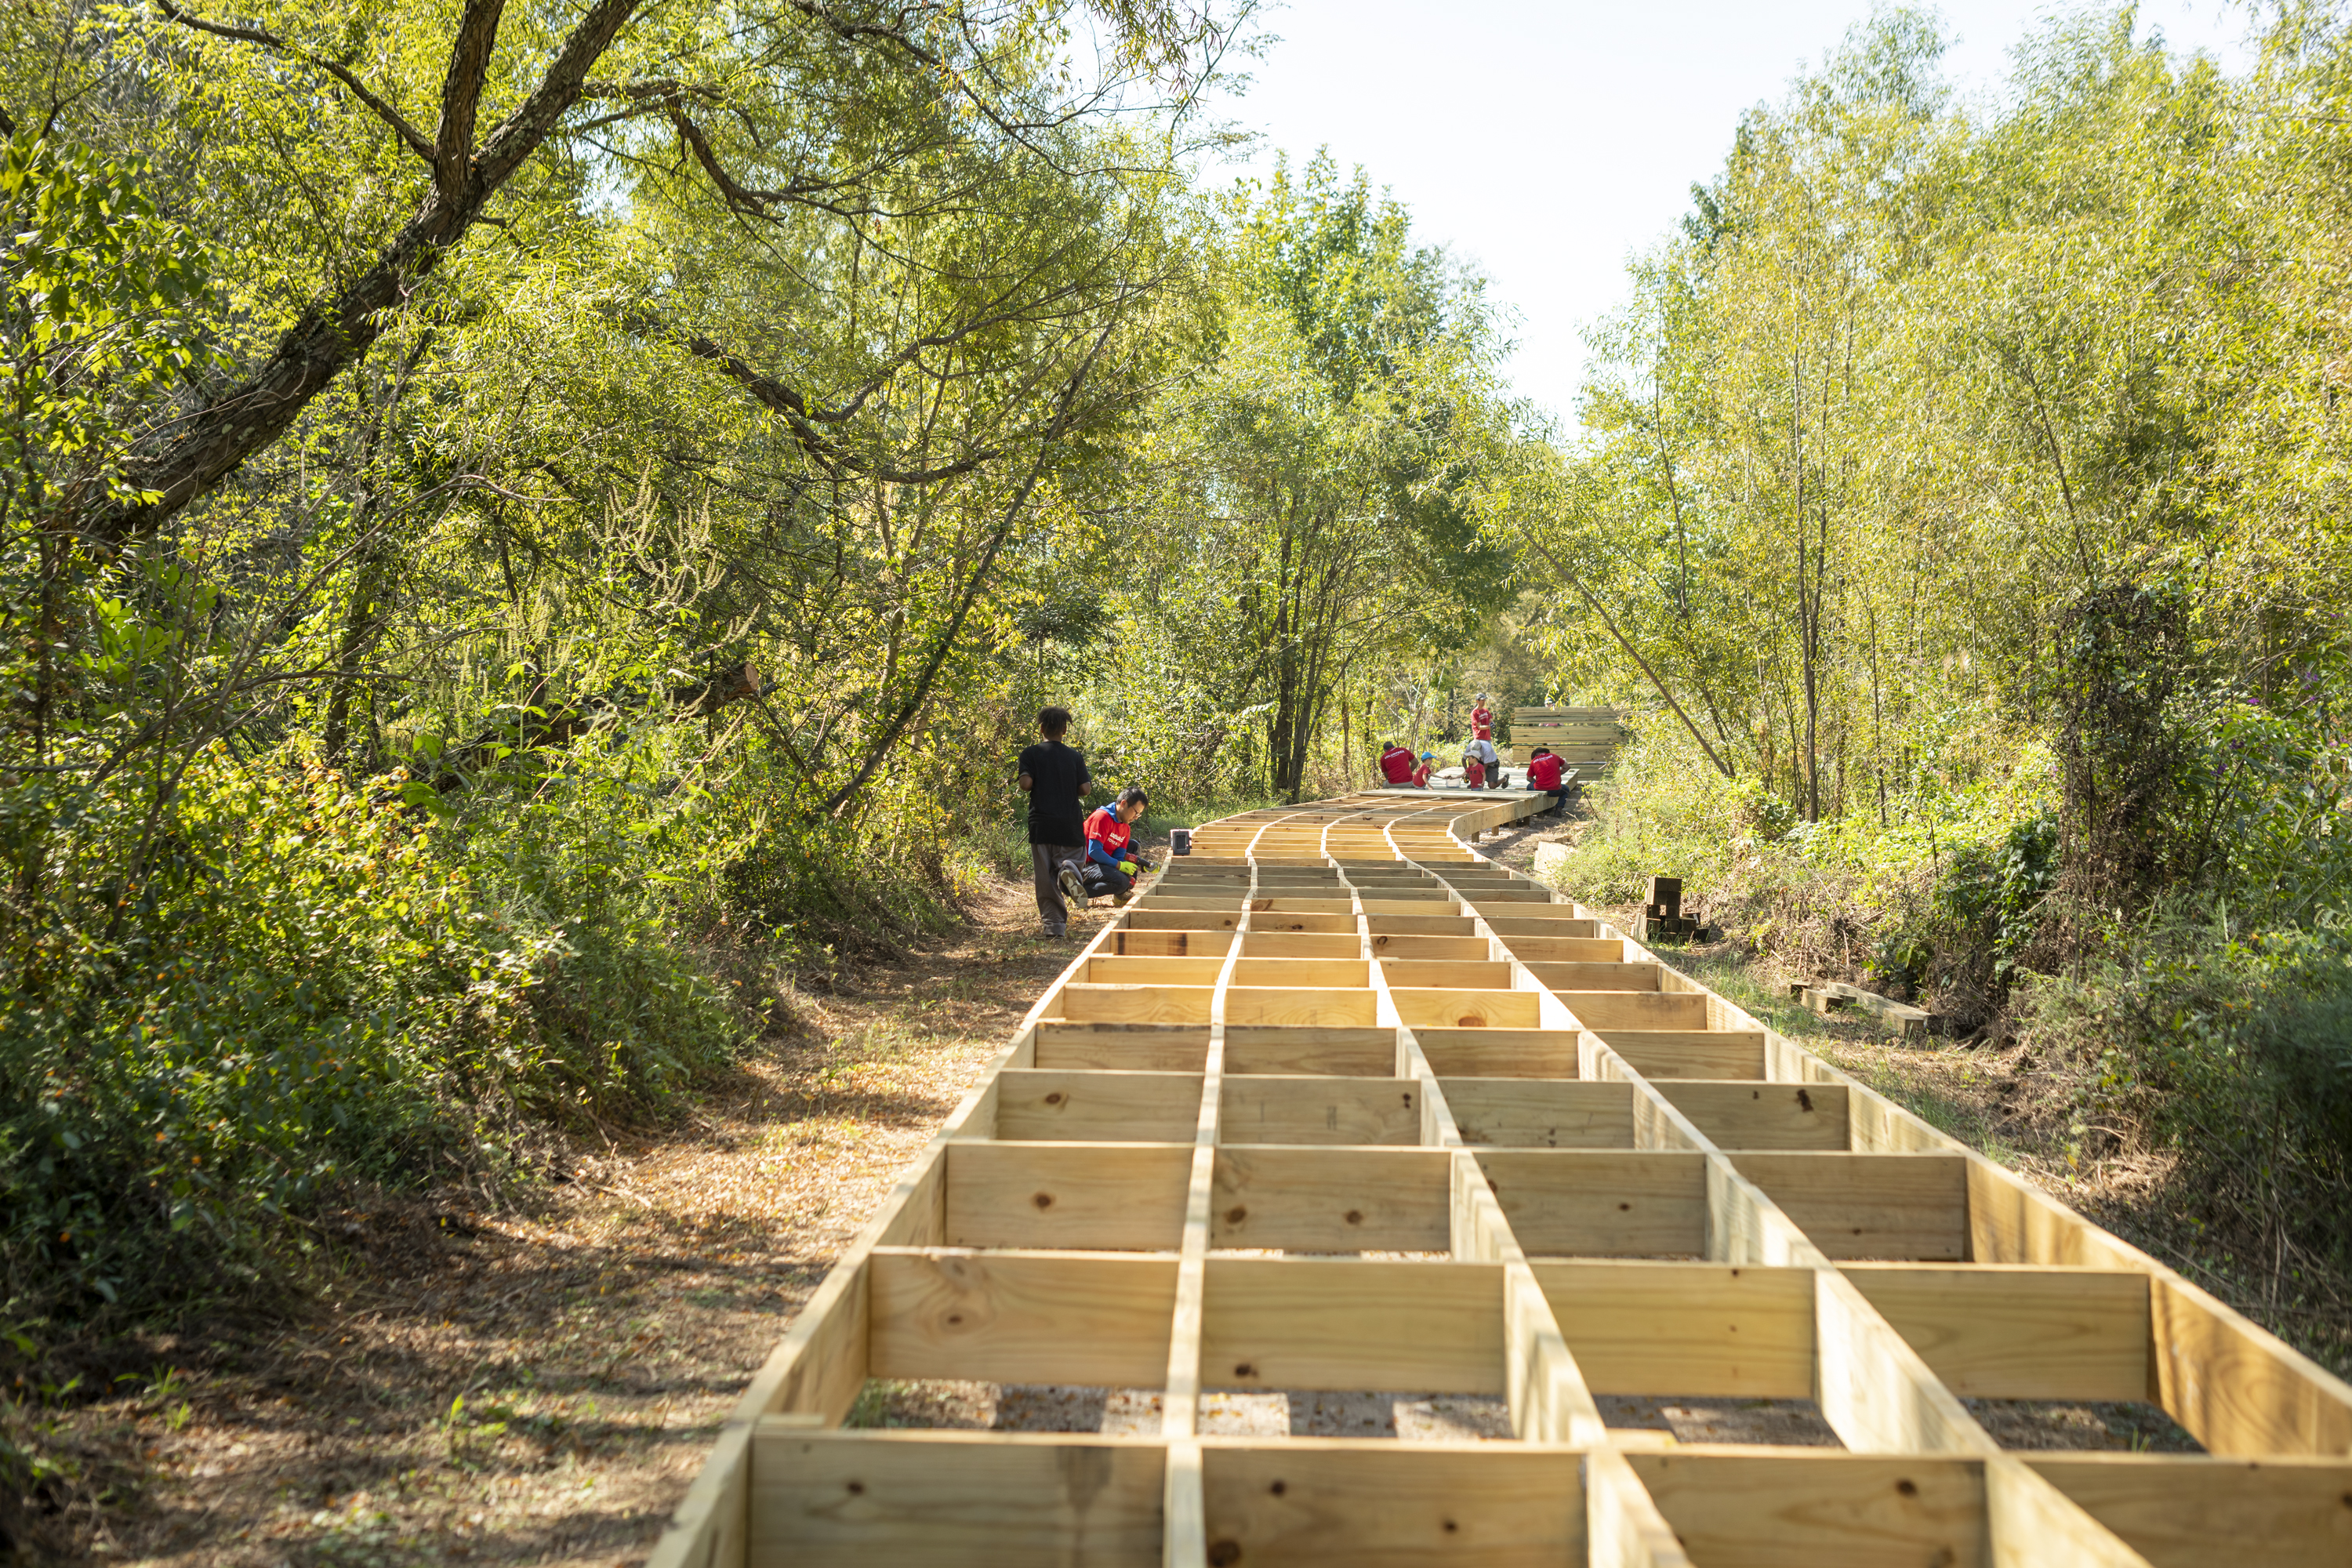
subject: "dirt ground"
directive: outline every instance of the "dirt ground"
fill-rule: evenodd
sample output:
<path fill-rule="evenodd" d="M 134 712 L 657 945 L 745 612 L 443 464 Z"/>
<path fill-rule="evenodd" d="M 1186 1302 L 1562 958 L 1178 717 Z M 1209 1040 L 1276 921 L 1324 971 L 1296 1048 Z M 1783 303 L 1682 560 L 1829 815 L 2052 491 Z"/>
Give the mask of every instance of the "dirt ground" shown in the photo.
<path fill-rule="evenodd" d="M 751 1059 L 675 1128 L 614 1138 L 525 1210 L 486 1214 L 455 1195 L 339 1216 L 351 1252 L 339 1289 L 296 1321 L 224 1321 L 113 1348 L 120 1395 L 60 1413 L 49 1436 L 75 1470 L 62 1489 L 79 1517 L 55 1521 L 96 1559 L 188 1568 L 441 1562 L 622 1565 L 641 1562 L 737 1394 L 904 1164 L 970 1088 L 1037 994 L 1103 916 L 1074 925 L 1074 942 L 1041 938 L 1026 885 L 1005 884 L 982 898 L 973 925 L 893 964 L 848 968 L 833 986 L 788 999 L 809 1036 Z"/>

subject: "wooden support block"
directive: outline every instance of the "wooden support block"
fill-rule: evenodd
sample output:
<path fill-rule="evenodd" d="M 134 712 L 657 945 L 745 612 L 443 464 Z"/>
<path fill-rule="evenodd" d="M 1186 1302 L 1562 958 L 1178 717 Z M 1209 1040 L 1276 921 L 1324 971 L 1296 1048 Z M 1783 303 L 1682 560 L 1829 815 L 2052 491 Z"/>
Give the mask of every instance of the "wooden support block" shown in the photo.
<path fill-rule="evenodd" d="M 1607 1030 L 1599 1037 L 1636 1072 L 1648 1079 L 1700 1079 L 1724 1080 L 1761 1080 L 1764 1077 L 1765 1037 L 1763 1031 Z"/>
<path fill-rule="evenodd" d="M 1537 993 L 1505 989 L 1397 989 L 1390 991 L 1400 1020 L 1408 1027 L 1464 1028 L 1534 1028 L 1542 1023 Z"/>
<path fill-rule="evenodd" d="M 1701 1031 L 1714 1027 L 1707 1012 L 1709 998 L 1703 994 L 1666 992 L 1570 991 L 1555 993 L 1584 1027 L 1601 1034 L 1619 1029 Z"/>
<path fill-rule="evenodd" d="M 1235 986 L 1280 989 L 1338 989 L 1368 987 L 1370 984 L 1368 962 L 1360 958 L 1257 957 L 1245 952 L 1234 963 L 1229 984 Z"/>
<path fill-rule="evenodd" d="M 1534 1029 L 1499 1029 L 1421 1028 L 1414 1031 L 1432 1068 L 1440 1078 L 1514 1078 L 1574 1079 L 1580 1072 L 1579 1036 L 1573 1031 Z"/>
<path fill-rule="evenodd" d="M 1832 1016 L 1843 1011 L 1852 1005 L 1851 998 L 1813 987 L 1805 987 L 1800 993 L 1800 1001 L 1808 1010 L 1822 1016 Z"/>
<path fill-rule="evenodd" d="M 1001 1140 L 1090 1142 L 1180 1142 L 1194 1136 L 1202 1084 L 1201 1074 L 1106 1071 L 1062 1071 L 1007 1068 L 997 1074 L 994 1137 Z"/>
<path fill-rule="evenodd" d="M 1472 1563 L 1480 1568 L 1548 1568 L 1585 1562 L 1585 1510 L 1580 1451 L 1552 1445 L 1497 1451 L 1478 1447 L 1296 1438 L 1277 1446 L 1220 1438 L 1202 1442 L 1211 1563 L 1328 1564 L 1335 1568 L 1419 1568 L 1423 1564 Z"/>
<path fill-rule="evenodd" d="M 1396 1031 L 1379 1027 L 1296 1027 L 1229 1025 L 1226 1029 L 1224 1071 L 1229 1074 L 1318 1075 L 1384 1079 L 1396 1069 Z"/>
<path fill-rule="evenodd" d="M 1660 990 L 1659 977 L 1661 966 L 1655 963 L 1580 962 L 1531 962 L 1528 967 L 1540 984 L 1559 993 L 1618 992 L 1628 993 L 1654 993 Z"/>
<path fill-rule="evenodd" d="M 1656 1089 L 1717 1147 L 1728 1151 L 1760 1150 L 1843 1151 L 1848 1147 L 1845 1089 L 1838 1085 L 1797 1085 L 1680 1079 L 1660 1079 Z"/>
<path fill-rule="evenodd" d="M 1419 1082 L 1413 1079 L 1250 1076 L 1226 1079 L 1223 1086 L 1220 1136 L 1226 1144 L 1412 1144 L 1420 1141 L 1421 1117 Z"/>
<path fill-rule="evenodd" d="M 1378 1021 L 1373 992 L 1368 989 L 1291 989 L 1233 986 L 1224 992 L 1224 1020 L 1230 1026 L 1370 1026 Z"/>
<path fill-rule="evenodd" d="M 1181 1241 L 1192 1149 L 1187 1144 L 956 1142 L 946 1145 L 943 1241 L 949 1247 L 1064 1249 L 1173 1250 Z"/>
<path fill-rule="evenodd" d="M 1544 1255 L 1589 1257 L 1697 1257 L 1705 1252 L 1707 1218 L 1706 1156 L 1697 1152 L 1481 1148 L 1475 1152 L 1520 1247 L 1530 1257 Z"/>
<path fill-rule="evenodd" d="M 1449 1180 L 1452 1154 L 1438 1149 L 1249 1147 L 1226 1146 L 1218 1151 L 1213 1185 L 1212 1246 L 1232 1248 L 1275 1248 L 1307 1252 L 1445 1251 L 1450 1243 Z"/>
<path fill-rule="evenodd" d="M 2201 1568 L 2227 1563 L 2261 1563 L 2267 1568 L 2340 1568 L 2352 1555 L 2352 1464 L 2341 1459 L 2234 1459 L 2116 1453 L 2032 1453 L 2019 1458 L 2158 1568 Z"/>
<path fill-rule="evenodd" d="M 1423 961 L 1482 962 L 1488 960 L 1492 944 L 1490 939 L 1475 936 L 1380 936 L 1372 939 L 1374 955 L 1383 960 Z"/>
<path fill-rule="evenodd" d="M 1443 1079 L 1439 1083 L 1465 1143 L 1550 1148 L 1631 1149 L 1633 1142 L 1633 1089 L 1630 1085 L 1614 1083 L 1556 1082 L 1517 1079 Z"/>
<path fill-rule="evenodd" d="M 1097 1253 L 998 1252 L 877 1248 L 869 1258 L 872 1284 L 869 1375 L 883 1378 L 944 1378 L 1019 1383 L 1062 1383 L 1117 1387 L 1158 1386 L 1166 1369 L 1177 1274 L 1177 1259 L 1165 1256 L 1124 1257 Z"/>
<path fill-rule="evenodd" d="M 1549 1261 L 1531 1265 L 1586 1381 L 1596 1394 L 1710 1395 L 1718 1397 L 1805 1398 L 1814 1392 L 1814 1270 L 1680 1262 Z"/>
<path fill-rule="evenodd" d="M 1238 910 L 1225 911 L 1171 909 L 1163 910 L 1137 906 L 1123 913 L 1123 929 L 1129 931 L 1231 931 L 1239 925 L 1243 917 Z"/>
<path fill-rule="evenodd" d="M 1213 1257 L 1208 1260 L 1202 1367 L 1203 1387 L 1496 1394 L 1504 1393 L 1502 1265 L 1463 1262 L 1295 1258 L 1266 1259 Z"/>
<path fill-rule="evenodd" d="M 1970 1258 L 1966 1162 L 1957 1155 L 1819 1152 L 1735 1153 L 1733 1165 L 1761 1188 L 1825 1256 L 1834 1259 L 1883 1259 L 1924 1262 L 1962 1261 Z"/>
<path fill-rule="evenodd" d="M 1844 1269 L 1853 1285 L 1954 1393 L 1966 1397 L 2049 1400 L 2137 1400 L 2148 1397 L 2148 1283 L 2146 1278 L 2110 1270 L 2046 1269 L 2029 1267 L 1855 1263 Z"/>
<path fill-rule="evenodd" d="M 1163 1449 L 1155 1442 L 1053 1434 L 971 1434 L 948 1431 L 814 1432 L 771 1423 L 752 1436 L 749 1506 L 751 1545 L 743 1568 L 1026 1568 L 1041 1563 L 1153 1568 L 1160 1563 Z"/>
<path fill-rule="evenodd" d="M 1629 1453 L 1626 1458 L 1697 1564 L 1739 1564 L 1741 1568 L 1883 1568 L 1890 1563 L 1964 1568 L 1991 1560 L 1982 1465 L 1967 1459 L 1788 1452 L 1734 1453 L 1713 1450 Z"/>
<path fill-rule="evenodd" d="M 1210 1036 L 1208 1025 L 1080 1024 L 1048 1020 L 1038 1023 L 1030 1065 L 1035 1068 L 1067 1070 L 1094 1069 L 1201 1073 Z"/>

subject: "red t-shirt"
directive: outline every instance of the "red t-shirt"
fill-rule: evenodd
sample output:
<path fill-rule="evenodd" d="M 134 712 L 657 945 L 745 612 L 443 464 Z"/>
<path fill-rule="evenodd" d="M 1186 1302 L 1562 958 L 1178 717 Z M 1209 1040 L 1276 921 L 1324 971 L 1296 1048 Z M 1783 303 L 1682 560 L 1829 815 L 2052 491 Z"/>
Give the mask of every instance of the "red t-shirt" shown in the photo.
<path fill-rule="evenodd" d="M 1380 758 L 1381 766 L 1386 781 L 1391 784 L 1406 784 L 1411 781 L 1413 765 L 1413 755 L 1403 747 L 1392 747 Z"/>
<path fill-rule="evenodd" d="M 1431 765 L 1424 761 L 1413 773 L 1411 781 L 1415 787 L 1427 788 L 1432 771 Z"/>
<path fill-rule="evenodd" d="M 1562 767 L 1561 760 L 1554 754 L 1533 759 L 1528 765 L 1528 787 L 1532 789 L 1551 790 L 1560 788 Z"/>
<path fill-rule="evenodd" d="M 1474 727 L 1474 738 L 1491 741 L 1493 737 L 1494 716 L 1492 712 L 1482 706 L 1474 710 L 1471 718 Z"/>
<path fill-rule="evenodd" d="M 1110 806 L 1099 807 L 1086 819 L 1085 831 L 1087 840 L 1100 842 L 1106 853 L 1118 860 L 1132 838 L 1132 826 L 1118 820 L 1116 813 Z"/>
<path fill-rule="evenodd" d="M 1467 759 L 1465 765 L 1465 784 L 1472 788 L 1484 787 L 1486 773 L 1484 763 L 1474 756 Z"/>

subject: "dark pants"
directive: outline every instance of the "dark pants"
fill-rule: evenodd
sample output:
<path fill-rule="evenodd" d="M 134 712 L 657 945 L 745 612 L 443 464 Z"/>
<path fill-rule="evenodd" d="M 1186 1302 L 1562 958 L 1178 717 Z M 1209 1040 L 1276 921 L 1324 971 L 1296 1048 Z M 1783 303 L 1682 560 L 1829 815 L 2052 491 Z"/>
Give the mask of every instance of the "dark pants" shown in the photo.
<path fill-rule="evenodd" d="M 1132 889 L 1132 879 L 1125 872 L 1089 860 L 1082 867 L 1081 875 L 1090 897 L 1123 896 Z"/>
<path fill-rule="evenodd" d="M 1078 860 L 1085 852 L 1082 845 L 1058 846 L 1032 843 L 1033 872 L 1037 907 L 1045 930 L 1051 934 L 1063 935 L 1066 928 L 1067 910 L 1056 883 L 1056 877 L 1063 865 Z"/>
<path fill-rule="evenodd" d="M 1553 803 L 1549 810 L 1555 813 L 1564 815 L 1571 792 L 1570 787 L 1564 786 L 1546 792 L 1550 795 Z"/>

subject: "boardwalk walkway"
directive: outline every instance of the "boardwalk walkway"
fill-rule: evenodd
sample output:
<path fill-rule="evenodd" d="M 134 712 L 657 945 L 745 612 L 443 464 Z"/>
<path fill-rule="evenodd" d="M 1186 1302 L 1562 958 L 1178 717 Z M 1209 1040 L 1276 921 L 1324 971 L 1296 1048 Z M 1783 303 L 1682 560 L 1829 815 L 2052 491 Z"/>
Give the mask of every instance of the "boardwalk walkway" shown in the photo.
<path fill-rule="evenodd" d="M 751 1389 L 655 1558 L 656 1568 L 793 1564 L 2024 1564 L 2352 1563 L 2352 1390 L 2167 1269 L 1756 1022 L 1576 904 L 1476 855 L 1476 837 L 1537 810 L 1543 796 L 1381 792 L 1218 822 L 1071 964 L 816 1296 Z M 843 1428 L 870 1382 L 928 1379 L 1149 1391 L 1158 1429 L 1046 1432 Z M 2006 1452 L 1971 1414 L 1969 1399 L 2151 1401 L 2193 1435 L 2208 1454 Z M 1486 1403 L 1495 1427 L 1390 1439 L 1223 1433 L 1205 1414 L 1239 1399 L 1387 1394 Z M 1827 1447 L 1685 1445 L 1603 1419 L 1602 1398 L 1642 1394 L 1812 1403 Z"/>

